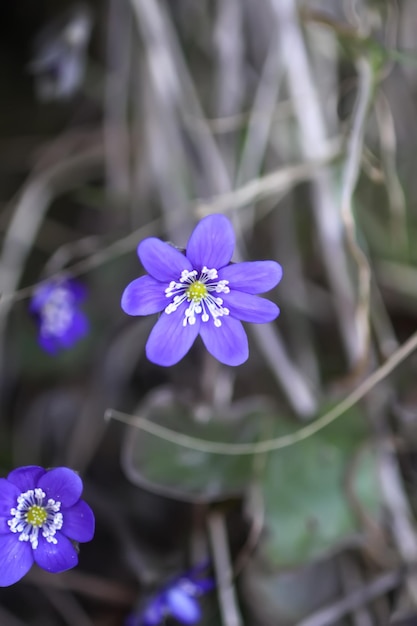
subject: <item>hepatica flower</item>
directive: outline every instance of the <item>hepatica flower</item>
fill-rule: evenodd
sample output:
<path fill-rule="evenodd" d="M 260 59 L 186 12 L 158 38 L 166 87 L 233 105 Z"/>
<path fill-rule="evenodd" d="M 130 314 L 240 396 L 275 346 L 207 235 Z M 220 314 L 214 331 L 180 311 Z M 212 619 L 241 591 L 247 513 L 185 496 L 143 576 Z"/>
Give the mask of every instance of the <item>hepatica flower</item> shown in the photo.
<path fill-rule="evenodd" d="M 62 467 L 46 470 L 38 466 L 25 466 L 13 470 L 6 478 L 0 478 L 0 586 L 6 587 L 19 581 L 29 570 L 34 563 L 49 572 L 58 573 L 74 567 L 78 562 L 77 543 L 90 541 L 93 537 L 95 522 L 93 512 L 81 497 L 83 486 L 81 478 L 72 470 Z"/>
<path fill-rule="evenodd" d="M 37 320 L 39 331 L 38 341 L 42 349 L 51 354 L 55 354 L 61 349 L 66 349 L 71 347 L 88 332 L 88 320 L 78 307 L 80 303 L 85 297 L 85 289 L 81 284 L 73 280 L 52 281 L 43 284 L 35 290 L 30 306 L 30 310 Z"/>
<path fill-rule="evenodd" d="M 214 585 L 213 581 L 209 578 L 199 578 L 200 567 L 174 580 L 169 584 L 159 593 L 152 597 L 141 613 L 137 615 L 133 614 L 125 621 L 125 626 L 157 626 L 164 623 L 167 617 L 173 617 L 179 622 L 183 624 L 195 624 L 200 621 L 202 614 L 198 599 L 202 595 L 213 589 Z"/>
<path fill-rule="evenodd" d="M 236 242 L 231 222 L 224 215 L 214 214 L 206 217 L 199 222 L 190 237 L 184 254 L 169 244 L 153 237 L 145 239 L 138 245 L 138 255 L 148 274 L 132 281 L 124 290 L 121 303 L 122 309 L 129 315 L 146 315 L 162 312 L 149 337 L 146 346 L 146 353 L 149 360 L 161 366 L 172 366 L 183 358 L 199 334 L 209 352 L 222 363 L 233 366 L 241 365 L 248 357 L 248 343 L 246 334 L 241 322 L 265 323 L 274 320 L 279 314 L 279 309 L 274 303 L 257 295 L 275 287 L 281 279 L 282 267 L 274 261 L 247 262 L 230 264 Z"/>
<path fill-rule="evenodd" d="M 39 99 L 43 101 L 64 100 L 74 95 L 80 88 L 84 79 L 86 67 L 86 49 L 90 38 L 93 22 L 91 13 L 87 5 L 77 4 L 45 27 L 40 33 L 36 39 L 34 47 L 34 57 L 29 66 L 29 71 L 34 74 L 36 82 L 36 89 Z"/>

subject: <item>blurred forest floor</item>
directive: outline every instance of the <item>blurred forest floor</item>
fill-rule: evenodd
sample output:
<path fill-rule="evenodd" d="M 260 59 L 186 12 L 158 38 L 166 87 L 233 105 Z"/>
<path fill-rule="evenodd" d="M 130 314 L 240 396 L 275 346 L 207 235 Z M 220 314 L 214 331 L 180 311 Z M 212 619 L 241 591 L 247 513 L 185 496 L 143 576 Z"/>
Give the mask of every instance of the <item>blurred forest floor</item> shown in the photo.
<path fill-rule="evenodd" d="M 4 1 L 0 23 L 0 74 L 3 86 L 0 106 L 0 464 L 3 476 L 17 465 L 69 466 L 82 473 L 86 498 L 96 513 L 96 538 L 81 548 L 79 568 L 55 576 L 36 569 L 14 587 L 0 590 L 1 626 L 118 626 L 135 610 L 138 624 L 145 603 L 168 579 L 201 562 L 209 562 L 217 588 L 202 599 L 202 626 L 417 626 L 417 392 L 417 248 L 413 243 L 417 230 L 417 1 L 405 0 L 93 0 L 89 3 Z M 196 221 L 209 213 L 223 213 L 231 218 L 239 240 L 235 260 L 276 259 L 284 268 L 283 282 L 269 296 L 282 310 L 275 323 L 249 327 L 250 359 L 239 369 L 220 366 L 197 344 L 180 364 L 166 370 L 146 361 L 144 346 L 154 319 L 126 317 L 119 302 L 126 284 L 142 273 L 135 250 L 144 237 L 156 236 L 184 247 Z M 73 275 L 89 290 L 84 309 L 91 323 L 89 336 L 55 357 L 42 353 L 27 307 L 39 281 Z"/>

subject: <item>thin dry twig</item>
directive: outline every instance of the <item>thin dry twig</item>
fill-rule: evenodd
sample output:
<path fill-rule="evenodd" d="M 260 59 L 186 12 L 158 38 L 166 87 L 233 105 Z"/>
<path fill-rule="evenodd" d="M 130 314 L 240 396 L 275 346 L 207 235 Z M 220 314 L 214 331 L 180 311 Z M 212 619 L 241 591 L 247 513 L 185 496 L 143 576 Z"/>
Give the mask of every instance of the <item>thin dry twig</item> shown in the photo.
<path fill-rule="evenodd" d="M 57 280 L 66 275 L 78 276 L 100 266 L 105 263 L 122 255 L 132 251 L 143 237 L 149 236 L 160 229 L 162 225 L 161 219 L 157 219 L 137 229 L 125 237 L 119 239 L 99 251 L 63 270 L 49 276 L 47 280 L 40 281 L 11 293 L 5 293 L 1 295 L 0 304 L 0 313 L 3 306 L 10 306 L 13 302 L 25 299 L 31 296 L 35 289 L 51 280 Z"/>
<path fill-rule="evenodd" d="M 366 586 L 352 593 L 346 597 L 330 606 L 320 610 L 299 622 L 296 626 L 330 626 L 352 611 L 365 605 L 376 598 L 389 592 L 398 587 L 402 583 L 403 576 L 402 571 L 398 570 L 387 573 L 381 576 Z"/>
<path fill-rule="evenodd" d="M 396 157 L 397 145 L 394 121 L 391 109 L 388 100 L 381 90 L 376 99 L 375 106 L 375 113 L 378 126 L 381 149 L 382 162 L 385 180 L 385 186 L 387 191 L 391 218 L 390 231 L 392 238 L 393 250 L 403 249 L 407 249 L 409 245 L 407 227 L 406 205 L 404 193 L 397 170 L 396 163 Z"/>
<path fill-rule="evenodd" d="M 106 79 L 104 129 L 106 165 L 106 180 L 110 193 L 118 199 L 122 198 L 127 199 L 131 190 L 130 169 L 130 152 L 128 122 L 129 83 L 131 64 L 130 66 L 132 43 L 131 13 L 127 2 L 118 0 L 110 0 L 108 16 L 107 55 L 108 74 Z"/>
<path fill-rule="evenodd" d="M 371 308 L 370 313 L 372 326 L 374 333 L 378 351 L 384 362 L 398 349 L 399 343 L 397 338 L 384 301 L 379 288 L 375 280 L 371 281 Z"/>
<path fill-rule="evenodd" d="M 394 446 L 390 441 L 386 440 L 379 448 L 378 460 L 381 492 L 385 505 L 390 513 L 392 531 L 396 545 L 403 561 L 408 565 L 416 567 L 417 561 L 417 532 L 414 526 L 414 517 L 403 484 Z M 417 605 L 417 576 L 415 572 L 410 572 L 406 579 L 407 588 L 414 605 Z"/>
<path fill-rule="evenodd" d="M 352 315 L 355 309 L 354 292 L 348 270 L 348 265 L 343 243 L 343 228 L 335 201 L 331 173 L 327 168 L 322 168 L 312 180 L 312 202 L 323 261 L 334 298 L 334 305 L 345 350 L 350 365 L 355 365 L 362 359 L 366 348 L 363 344 L 363 339 L 359 335 Z M 281 55 L 286 68 L 289 89 L 293 102 L 295 115 L 298 123 L 302 154 L 308 160 L 315 160 L 323 158 L 326 141 L 326 130 L 318 97 L 309 65 L 306 47 L 298 20 L 296 2 L 292 0 L 270 0 L 277 20 L 281 45 Z M 305 99 L 301 100 L 298 96 L 300 89 L 305 93 Z M 308 106 L 303 105 L 307 100 Z"/>
<path fill-rule="evenodd" d="M 235 560 L 234 567 L 234 577 L 237 578 L 248 563 L 260 541 L 264 527 L 265 517 L 265 509 L 262 488 L 259 482 L 254 481 L 248 488 L 245 503 L 245 510 L 251 521 L 250 531 L 246 540 Z M 256 457 L 261 460 L 264 457 Z"/>
<path fill-rule="evenodd" d="M 276 225 L 275 245 L 281 264 L 285 270 L 285 278 L 279 288 L 280 302 L 286 302 L 288 309 L 293 308 L 291 314 L 286 317 L 286 339 L 293 355 L 294 361 L 311 383 L 313 389 L 321 389 L 321 369 L 314 339 L 312 326 L 310 322 L 310 313 L 315 307 L 314 301 L 309 291 L 304 271 L 303 260 L 299 254 L 293 254 L 298 245 L 296 208 L 292 199 L 288 199 L 282 208 L 276 212 L 272 219 Z M 330 299 L 328 292 L 326 292 L 329 301 Z"/>
<path fill-rule="evenodd" d="M 381 366 L 375 371 L 337 405 L 323 416 L 293 433 L 280 437 L 267 440 L 252 444 L 230 444 L 204 440 L 185 435 L 151 422 L 139 416 L 135 416 L 120 412 L 113 409 L 108 409 L 105 414 L 105 419 L 115 419 L 119 421 L 136 427 L 156 436 L 184 447 L 214 454 L 236 455 L 259 454 L 291 446 L 310 437 L 329 425 L 340 417 L 366 395 L 372 389 L 385 378 L 417 348 L 417 331 Z"/>
<path fill-rule="evenodd" d="M 411 310 L 415 310 L 417 302 L 416 283 L 417 285 L 417 269 L 411 265 L 407 265 L 401 262 L 386 260 L 379 260 L 375 266 L 378 282 L 384 290 L 393 295 L 397 301 L 404 301 Z"/>
<path fill-rule="evenodd" d="M 315 175 L 316 169 L 321 166 L 323 162 L 296 165 L 283 168 L 259 178 L 229 193 L 214 197 L 210 204 L 206 202 L 198 202 L 192 206 L 192 212 L 198 217 L 217 212 L 226 212 L 242 208 L 255 201 L 272 196 L 278 193 L 288 191 L 296 184 L 310 179 Z M 162 219 L 158 218 L 139 228 L 124 237 L 120 238 L 93 254 L 67 268 L 65 272 L 75 276 L 83 274 L 102 265 L 121 255 L 131 252 L 141 239 L 161 231 L 163 224 Z M 18 290 L 7 289 L 1 294 L 0 307 L 0 313 L 6 305 L 10 307 L 12 303 L 30 297 L 35 289 L 45 282 L 40 281 Z M 340 152 L 335 150 L 329 152 L 326 161 L 335 157 Z M 59 272 L 49 277 L 49 279 L 59 279 L 63 273 Z"/>
<path fill-rule="evenodd" d="M 190 223 L 189 203 L 185 173 L 189 170 L 180 130 L 178 126 L 174 101 L 162 101 L 160 96 L 153 87 L 152 80 L 148 79 L 149 85 L 143 92 L 145 119 L 145 131 L 149 168 L 155 181 L 160 199 L 167 233 L 171 240 L 176 241 L 188 234 Z M 175 160 L 171 157 L 175 153 Z M 150 67 L 148 62 L 148 71 Z"/>
<path fill-rule="evenodd" d="M 240 113 L 245 90 L 245 83 L 244 50 L 245 40 L 243 36 L 243 8 L 240 0 L 218 0 L 217 5 L 216 22 L 214 28 L 214 36 L 215 50 L 218 62 L 216 69 L 215 110 L 218 117 L 229 117 Z M 225 164 L 228 170 L 230 179 L 233 179 L 236 167 L 237 147 L 237 136 L 224 136 L 219 138 L 219 144 Z"/>
<path fill-rule="evenodd" d="M 254 98 L 248 121 L 248 129 L 240 160 L 238 172 L 236 178 L 236 188 L 249 181 L 258 174 L 263 161 L 276 108 L 280 85 L 283 74 L 283 67 L 279 56 L 277 39 L 272 37 Z"/>
<path fill-rule="evenodd" d="M 345 596 L 349 596 L 353 592 L 358 589 L 363 589 L 364 583 L 363 577 L 359 567 L 353 556 L 349 554 L 341 554 L 337 561 L 338 562 L 341 581 Z M 352 615 L 352 626 L 373 626 L 373 621 L 368 608 L 364 603 L 363 605 L 356 607 L 351 611 Z"/>
<path fill-rule="evenodd" d="M 221 513 L 214 511 L 209 513 L 207 522 L 215 572 L 216 576 L 219 603 L 223 626 L 241 626 L 243 624 L 239 609 L 233 582 L 233 569 L 230 556 L 225 519 Z"/>
<path fill-rule="evenodd" d="M 198 122 L 198 127 L 195 123 L 193 128 L 196 139 L 194 146 L 198 153 L 198 159 L 209 183 L 209 194 L 226 192 L 230 190 L 230 182 L 226 168 L 216 146 L 213 138 L 204 121 L 203 111 L 198 98 L 192 81 L 189 75 L 182 51 L 177 39 L 175 31 L 163 6 L 154 0 L 130 0 L 138 25 L 143 37 L 148 55 L 148 61 L 154 87 L 161 101 L 168 101 L 175 105 L 177 113 L 186 125 L 190 115 Z"/>
<path fill-rule="evenodd" d="M 66 572 L 61 574 L 52 575 L 40 569 L 30 571 L 27 576 L 26 580 L 38 586 L 46 586 L 69 590 L 106 603 L 128 607 L 132 605 L 136 597 L 136 589 L 121 584 L 117 581 L 112 581 L 88 574 L 83 573 L 79 570 Z"/>
<path fill-rule="evenodd" d="M 360 57 L 356 64 L 358 75 L 358 94 L 353 118 L 353 122 L 347 146 L 347 156 L 343 175 L 341 191 L 341 215 L 344 225 L 349 249 L 357 265 L 358 273 L 358 304 L 356 310 L 356 329 L 362 351 L 360 358 L 365 359 L 369 343 L 369 319 L 370 280 L 371 276 L 368 260 L 356 240 L 356 226 L 353 212 L 352 201 L 359 174 L 362 155 L 365 126 L 368 111 L 372 96 L 373 76 L 371 65 L 367 59 Z"/>
<path fill-rule="evenodd" d="M 340 155 L 340 149 L 338 145 L 326 144 L 326 148 L 322 159 L 280 168 L 275 171 L 253 179 L 234 190 L 204 201 L 200 201 L 195 208 L 195 213 L 200 217 L 215 212 L 222 212 L 226 213 L 238 210 L 264 199 L 272 197 L 283 192 L 289 192 L 299 183 L 313 180 L 321 168 Z"/>
<path fill-rule="evenodd" d="M 103 146 L 98 145 L 62 160 L 48 169 L 33 176 L 26 184 L 15 207 L 12 219 L 4 240 L 0 261 L 0 293 L 5 294 L 12 294 L 17 288 L 21 278 L 25 264 L 45 215 L 52 201 L 57 194 L 79 185 L 103 166 Z M 11 299 L 7 297 L 2 297 L 1 315 L 0 320 L 4 321 L 10 309 Z"/>
<path fill-rule="evenodd" d="M 311 418 L 317 410 L 317 403 L 313 389 L 306 381 L 300 370 L 287 356 L 285 345 L 281 335 L 278 330 L 269 325 L 253 325 L 250 329 L 251 334 L 256 340 L 258 348 L 263 355 L 271 370 L 279 381 L 283 382 L 287 397 L 301 418 Z"/>
<path fill-rule="evenodd" d="M 134 0 L 131 3 L 138 27 L 145 45 L 147 72 L 144 77 L 149 84 L 143 90 L 145 117 L 145 129 L 147 141 L 147 152 L 151 170 L 156 181 L 169 236 L 174 239 L 187 229 L 189 220 L 187 195 L 184 174 L 187 170 L 187 161 L 180 126 L 178 122 L 178 102 L 181 92 L 181 85 L 170 52 L 165 24 L 157 3 Z M 175 159 L 171 158 L 175 153 Z"/>

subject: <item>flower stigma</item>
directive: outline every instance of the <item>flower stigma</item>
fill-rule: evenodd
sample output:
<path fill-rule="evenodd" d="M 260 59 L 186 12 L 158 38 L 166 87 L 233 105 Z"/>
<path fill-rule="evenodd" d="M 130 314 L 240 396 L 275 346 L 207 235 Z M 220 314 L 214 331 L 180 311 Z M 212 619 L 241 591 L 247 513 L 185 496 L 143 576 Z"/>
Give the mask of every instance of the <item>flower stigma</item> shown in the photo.
<path fill-rule="evenodd" d="M 46 495 L 42 489 L 38 488 L 22 493 L 17 499 L 17 507 L 10 510 L 12 517 L 7 523 L 13 533 L 20 533 L 19 541 L 30 541 L 32 548 L 35 549 L 38 547 L 38 539 L 39 531 L 42 530 L 42 535 L 48 543 L 58 543 L 55 535 L 57 530 L 61 530 L 63 523 L 63 515 L 59 512 L 62 504 L 52 499 L 45 501 Z"/>
<path fill-rule="evenodd" d="M 183 302 L 188 302 L 189 304 L 184 313 L 183 326 L 196 324 L 196 315 L 201 315 L 201 321 L 208 322 L 211 316 L 216 327 L 221 327 L 221 317 L 229 315 L 229 309 L 223 306 L 223 299 L 213 294 L 227 293 L 231 292 L 228 286 L 229 281 L 225 280 L 218 280 L 218 274 L 216 269 L 208 269 L 205 265 L 199 274 L 196 270 L 189 271 L 183 270 L 178 281 L 171 281 L 169 285 L 165 290 L 165 294 L 167 298 L 173 298 L 169 305 L 165 309 L 165 313 L 170 314 L 176 311 Z"/>
<path fill-rule="evenodd" d="M 203 298 L 207 296 L 208 291 L 206 286 L 201 281 L 197 280 L 189 286 L 186 292 L 188 300 L 193 301 L 199 304 Z"/>
<path fill-rule="evenodd" d="M 48 514 L 45 508 L 38 505 L 32 505 L 28 510 L 26 516 L 27 521 L 30 525 L 35 526 L 41 527 L 45 522 L 48 516 Z"/>

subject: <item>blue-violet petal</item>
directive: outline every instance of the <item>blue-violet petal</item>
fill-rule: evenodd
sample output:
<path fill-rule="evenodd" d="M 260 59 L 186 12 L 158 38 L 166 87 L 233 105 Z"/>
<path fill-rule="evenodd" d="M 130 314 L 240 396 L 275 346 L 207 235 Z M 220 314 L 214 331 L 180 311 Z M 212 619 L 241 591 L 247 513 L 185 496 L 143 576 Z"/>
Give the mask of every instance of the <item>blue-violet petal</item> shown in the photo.
<path fill-rule="evenodd" d="M 0 477 L 0 534 L 9 533 L 11 529 L 7 523 L 11 516 L 10 510 L 17 506 L 17 498 L 21 495 L 21 490 L 15 485 L 6 479 Z"/>
<path fill-rule="evenodd" d="M 209 269 L 214 269 L 218 270 L 229 263 L 233 255 L 235 244 L 235 237 L 232 225 L 229 219 L 222 215 L 218 214 L 213 214 L 204 218 L 198 223 L 190 237 L 186 251 L 186 255 L 195 269 L 200 270 L 205 266 Z"/>
<path fill-rule="evenodd" d="M 197 316 L 195 324 L 183 326 L 184 313 L 189 303 L 183 303 L 176 311 L 170 314 L 163 313 L 153 328 L 149 336 L 146 346 L 146 354 L 148 359 L 155 364 L 168 367 L 177 363 L 188 353 L 198 334 L 200 326 L 200 316 Z"/>
<path fill-rule="evenodd" d="M 15 469 L 10 472 L 7 477 L 7 480 L 17 486 L 22 493 L 30 489 L 34 489 L 37 485 L 39 479 L 46 473 L 45 469 L 39 466 L 31 465 L 29 466 L 23 466 Z"/>
<path fill-rule="evenodd" d="M 64 282 L 63 286 L 67 286 L 68 290 L 71 292 L 76 303 L 82 302 L 86 298 L 87 294 L 87 290 L 85 285 L 81 283 L 77 280 L 71 278 Z"/>
<path fill-rule="evenodd" d="M 150 600 L 143 613 L 139 626 L 157 626 L 161 624 L 166 614 L 165 595 L 155 597 Z"/>
<path fill-rule="evenodd" d="M 55 355 L 59 351 L 60 347 L 60 342 L 55 336 L 40 334 L 38 340 L 39 345 L 43 351 L 51 355 Z"/>
<path fill-rule="evenodd" d="M 42 476 L 38 482 L 38 487 L 42 488 L 45 492 L 47 497 L 55 500 L 61 502 L 62 507 L 69 507 L 75 504 L 81 496 L 83 487 L 82 481 L 78 474 L 66 467 L 58 467 L 48 471 Z"/>
<path fill-rule="evenodd" d="M 260 323 L 265 323 L 270 322 L 277 318 L 280 312 L 278 306 L 269 300 L 261 297 L 234 290 L 227 294 L 223 294 L 224 305 L 229 309 L 231 315 L 235 318 L 245 322 Z"/>
<path fill-rule="evenodd" d="M 40 532 L 39 535 L 39 545 L 33 552 L 33 558 L 38 565 L 45 570 L 52 573 L 57 573 L 65 571 L 74 567 L 78 564 L 78 554 L 70 540 L 58 530 L 55 535 L 57 543 L 53 543 L 47 542 Z"/>
<path fill-rule="evenodd" d="M 166 283 L 162 283 L 149 276 L 145 275 L 132 281 L 128 284 L 123 293 L 121 301 L 121 306 L 124 312 L 130 315 L 150 315 L 161 311 L 169 304 L 169 300 L 165 294 Z"/>
<path fill-rule="evenodd" d="M 83 500 L 80 500 L 70 508 L 61 508 L 63 519 L 62 533 L 71 539 L 80 542 L 87 542 L 93 539 L 95 527 L 95 520 L 93 512 L 87 503 Z"/>
<path fill-rule="evenodd" d="M 145 269 L 149 275 L 157 280 L 168 283 L 172 280 L 178 280 L 184 268 L 189 271 L 193 269 L 187 258 L 178 250 L 169 244 L 153 237 L 143 240 L 138 247 L 138 255 Z"/>
<path fill-rule="evenodd" d="M 6 534 L 0 535 L 0 587 L 4 587 L 9 586 L 19 581 L 29 570 L 33 564 L 33 557 L 31 545 L 27 542 L 22 542 L 18 540 L 15 534 Z"/>
<path fill-rule="evenodd" d="M 173 587 L 166 592 L 166 599 L 167 605 L 172 616 L 176 618 L 180 622 L 184 624 L 195 624 L 201 619 L 201 610 L 198 601 L 194 598 L 187 594 L 185 590 L 177 587 Z"/>
<path fill-rule="evenodd" d="M 251 294 L 257 294 L 269 291 L 279 283 L 282 277 L 282 269 L 281 265 L 274 261 L 255 261 L 253 262 L 245 262 L 233 264 L 223 268 L 218 273 L 220 279 L 229 281 L 229 288 L 241 291 Z"/>
<path fill-rule="evenodd" d="M 249 353 L 247 336 L 241 322 L 229 316 L 225 316 L 221 318 L 221 327 L 216 327 L 211 321 L 200 324 L 200 334 L 207 349 L 215 358 L 226 365 L 235 366 L 242 364 L 247 360 Z"/>
<path fill-rule="evenodd" d="M 89 329 L 89 323 L 87 318 L 84 314 L 77 310 L 73 310 L 73 315 L 72 322 L 68 329 L 61 336 L 57 336 L 57 339 L 61 345 L 65 348 L 70 348 L 76 342 L 87 334 Z"/>

